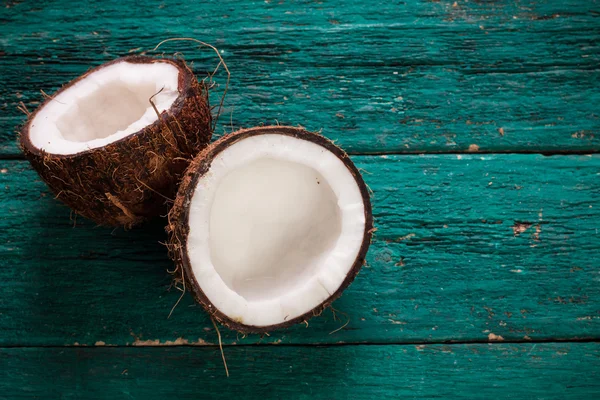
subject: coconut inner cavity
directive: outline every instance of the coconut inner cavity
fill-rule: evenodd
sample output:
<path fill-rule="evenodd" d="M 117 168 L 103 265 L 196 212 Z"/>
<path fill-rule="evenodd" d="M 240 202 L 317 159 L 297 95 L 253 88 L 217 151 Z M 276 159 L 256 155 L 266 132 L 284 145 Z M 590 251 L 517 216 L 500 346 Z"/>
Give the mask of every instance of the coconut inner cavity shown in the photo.
<path fill-rule="evenodd" d="M 318 171 L 305 165 L 265 157 L 251 162 L 232 171 L 219 182 L 211 211 L 210 222 L 210 249 L 215 269 L 230 288 L 247 300 L 252 301 L 279 296 L 310 278 L 325 260 L 336 243 L 341 231 L 341 219 L 336 197 L 328 183 Z"/>
<path fill-rule="evenodd" d="M 225 147 L 213 158 L 208 171 L 199 178 L 190 201 L 188 219 L 189 230 L 186 247 L 193 278 L 213 306 L 233 320 L 247 325 L 266 326 L 283 323 L 310 311 L 329 298 L 343 283 L 354 265 L 365 234 L 365 211 L 361 193 L 353 175 L 338 157 L 322 146 L 311 141 L 280 134 L 263 134 L 245 138 Z"/>
<path fill-rule="evenodd" d="M 178 69 L 170 63 L 163 62 L 145 63 L 132 63 L 123 61 L 99 69 L 91 73 L 56 96 L 39 111 L 31 123 L 29 133 L 32 144 L 40 149 L 52 154 L 72 154 L 103 146 L 137 132 L 156 121 L 157 116 L 150 102 L 151 97 L 159 113 L 170 108 L 178 95 Z"/>

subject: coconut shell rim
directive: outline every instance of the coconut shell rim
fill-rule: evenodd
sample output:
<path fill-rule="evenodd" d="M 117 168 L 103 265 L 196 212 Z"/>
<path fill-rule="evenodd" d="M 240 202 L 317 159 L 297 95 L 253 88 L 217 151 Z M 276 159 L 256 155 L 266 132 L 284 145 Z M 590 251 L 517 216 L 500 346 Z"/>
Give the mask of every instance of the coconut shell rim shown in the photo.
<path fill-rule="evenodd" d="M 177 194 L 177 198 L 183 197 L 182 210 L 177 210 L 178 202 L 176 201 L 171 213 L 180 213 L 178 223 L 174 228 L 168 227 L 172 234 L 181 244 L 180 257 L 177 261 L 183 269 L 184 278 L 191 288 L 194 297 L 210 315 L 229 328 L 244 333 L 261 333 L 279 329 L 284 329 L 306 321 L 314 316 L 317 316 L 334 301 L 338 299 L 354 280 L 365 262 L 365 258 L 372 239 L 373 227 L 372 207 L 368 188 L 359 171 L 346 153 L 331 141 L 320 134 L 308 131 L 301 127 L 285 126 L 263 126 L 239 130 L 221 138 L 210 145 L 195 157 L 185 174 L 191 178 L 187 183 L 182 183 Z M 327 149 L 340 159 L 353 176 L 363 199 L 365 218 L 365 225 L 362 243 L 354 262 L 337 290 L 322 302 L 305 313 L 301 315 L 277 324 L 265 326 L 248 325 L 236 321 L 217 309 L 203 292 L 193 273 L 187 249 L 187 237 L 189 233 L 189 204 L 199 180 L 209 171 L 213 160 L 220 152 L 239 141 L 250 137 L 265 134 L 280 134 L 310 141 Z M 184 234 L 185 242 L 177 236 Z"/>
<path fill-rule="evenodd" d="M 178 81 L 178 88 L 179 94 L 169 109 L 163 111 L 160 115 L 166 112 L 171 112 L 172 116 L 180 113 L 183 108 L 185 103 L 185 99 L 189 96 L 195 77 L 185 62 L 181 59 L 163 58 L 157 58 L 149 56 L 137 55 L 130 56 L 120 57 L 92 68 L 74 79 L 65 84 L 44 101 L 28 118 L 21 130 L 19 139 L 21 147 L 33 154 L 39 156 L 45 156 L 63 159 L 69 159 L 87 155 L 98 151 L 102 151 L 111 146 L 118 146 L 133 138 L 142 134 L 150 128 L 155 127 L 163 123 L 161 118 L 159 118 L 151 124 L 145 126 L 141 129 L 126 136 L 102 146 L 70 154 L 64 154 L 50 153 L 35 146 L 31 141 L 29 135 L 30 126 L 37 114 L 54 99 L 54 97 L 67 90 L 90 75 L 108 66 L 122 62 L 127 62 L 135 64 L 146 64 L 158 62 L 168 63 L 173 65 L 179 70 Z M 205 95 L 208 104 L 208 94 Z M 203 86 L 203 82 L 198 82 Z"/>

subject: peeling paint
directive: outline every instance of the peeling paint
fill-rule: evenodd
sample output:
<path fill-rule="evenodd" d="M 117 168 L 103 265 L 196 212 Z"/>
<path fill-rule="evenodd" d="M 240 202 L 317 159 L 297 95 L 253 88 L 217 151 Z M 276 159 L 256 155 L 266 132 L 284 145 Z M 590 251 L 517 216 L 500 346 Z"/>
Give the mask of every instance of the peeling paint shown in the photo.
<path fill-rule="evenodd" d="M 207 342 L 203 339 L 199 338 L 195 341 L 190 342 L 190 340 L 180 337 L 173 341 L 169 340 L 162 342 L 158 339 L 152 340 L 143 340 L 137 339 L 131 344 L 134 346 L 168 346 L 189 345 L 193 346 L 198 345 L 215 345 L 212 343 Z"/>

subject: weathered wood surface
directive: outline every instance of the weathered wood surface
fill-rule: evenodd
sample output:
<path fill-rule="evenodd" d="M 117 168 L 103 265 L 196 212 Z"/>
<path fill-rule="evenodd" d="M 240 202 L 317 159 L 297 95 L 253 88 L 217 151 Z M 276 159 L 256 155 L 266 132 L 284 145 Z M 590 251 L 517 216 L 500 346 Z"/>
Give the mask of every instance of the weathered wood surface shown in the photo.
<path fill-rule="evenodd" d="M 383 343 L 508 340 L 514 341 L 588 339 L 600 339 L 600 242 L 597 235 L 600 222 L 600 156 L 483 155 L 416 155 L 412 156 L 353 156 L 371 189 L 377 232 L 365 266 L 352 286 L 334 306 L 348 315 L 335 322 L 330 311 L 304 325 L 261 338 L 255 335 L 244 338 L 225 331 L 225 343 Z M 217 339 L 209 319 L 187 294 L 170 319 L 166 319 L 180 292 L 169 290 L 171 264 L 160 241 L 164 241 L 163 220 L 128 232 L 95 227 L 86 220 L 69 221 L 69 210 L 55 201 L 25 161 L 0 161 L 0 227 L 4 240 L 0 247 L 0 293 L 7 293 L 0 299 L 0 343 L 4 345 L 92 345 L 98 341 L 116 345 L 129 345 L 151 341 L 213 342 Z M 349 319 L 346 328 L 329 335 Z"/>
<path fill-rule="evenodd" d="M 236 1 L 190 2 L 52 1 L 8 1 L 0 9 L 0 335 L 0 398 L 229 398 L 236 396 L 263 398 L 483 398 L 576 399 L 600 397 L 600 236 L 600 156 L 483 155 L 463 153 L 597 153 L 600 147 L 600 4 L 597 0 L 451 1 Z M 20 101 L 32 111 L 42 99 L 40 90 L 50 93 L 91 67 L 130 53 L 148 53 L 162 39 L 188 36 L 218 45 L 232 72 L 232 84 L 217 134 L 262 123 L 300 124 L 322 132 L 350 152 L 372 189 L 377 232 L 365 267 L 351 287 L 335 305 L 337 321 L 331 310 L 303 325 L 266 336 L 242 337 L 221 328 L 232 379 L 225 379 L 213 324 L 187 293 L 170 319 L 166 318 L 181 293 L 171 287 L 162 219 L 128 232 L 95 227 L 87 220 L 70 221 L 69 210 L 55 200 L 23 159 L 16 145 L 15 129 L 25 118 L 16 108 Z M 185 43 L 166 44 L 159 54 L 182 53 L 202 78 L 216 65 L 213 54 Z M 222 74 L 211 96 L 215 104 L 224 81 Z M 458 153 L 420 156 L 399 153 Z"/>
<path fill-rule="evenodd" d="M 124 398 L 147 399 L 229 399 L 233 397 L 271 399 L 375 399 L 382 398 L 425 399 L 440 398 L 483 399 L 592 399 L 600 397 L 600 351 L 598 343 L 550 343 L 552 344 L 443 345 L 333 346 L 329 347 L 269 346 L 226 347 L 225 351 L 231 376 L 226 378 L 218 347 L 90 348 L 56 348 L 0 349 L 0 398 L 13 400 L 35 398 L 88 399 Z"/>
<path fill-rule="evenodd" d="M 600 90 L 600 7 L 596 1 L 565 0 L 539 1 L 419 1 L 333 2 L 221 1 L 198 3 L 172 0 L 135 6 L 121 2 L 94 1 L 73 3 L 62 1 L 8 2 L 0 11 L 0 99 L 0 153 L 16 157 L 15 127 L 25 119 L 16 108 L 21 101 L 32 111 L 41 99 L 40 89 L 50 93 L 92 66 L 131 53 L 148 52 L 164 38 L 192 36 L 218 45 L 232 72 L 232 84 L 218 134 L 236 127 L 278 122 L 320 130 L 352 153 L 445 152 L 478 151 L 489 152 L 596 152 L 600 147 Z M 214 55 L 184 43 L 164 45 L 165 55 L 181 51 L 202 77 L 215 65 Z"/>

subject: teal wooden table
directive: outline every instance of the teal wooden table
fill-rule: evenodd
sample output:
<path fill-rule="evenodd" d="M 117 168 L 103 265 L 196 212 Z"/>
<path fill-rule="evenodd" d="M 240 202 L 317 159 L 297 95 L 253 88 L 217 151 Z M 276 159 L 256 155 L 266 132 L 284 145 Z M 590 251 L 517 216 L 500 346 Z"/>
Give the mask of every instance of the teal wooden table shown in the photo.
<path fill-rule="evenodd" d="M 194 2 L 166 0 L 157 2 L 7 1 L 0 10 L 0 377 L 0 399 L 304 398 L 309 399 L 445 398 L 600 399 L 600 86 L 600 2 L 592 0 L 452 1 L 257 1 Z M 16 106 L 34 110 L 44 96 L 93 66 L 130 53 L 149 53 L 159 41 L 172 37 L 194 37 L 218 46 L 233 76 L 216 137 L 241 127 L 279 123 L 319 130 L 349 152 L 370 186 L 377 230 L 365 267 L 341 299 L 309 324 L 265 335 L 242 336 L 222 328 L 223 348 L 231 377 L 225 376 L 215 328 L 188 293 L 167 319 L 181 292 L 172 287 L 162 219 L 130 231 L 106 229 L 73 215 L 52 196 L 21 155 L 16 143 L 16 127 L 26 119 Z M 213 55 L 188 43 L 169 43 L 158 54 L 182 53 L 202 78 L 216 65 Z M 224 82 L 222 75 L 211 96 L 216 103 Z"/>

